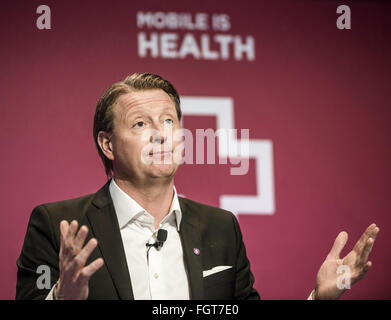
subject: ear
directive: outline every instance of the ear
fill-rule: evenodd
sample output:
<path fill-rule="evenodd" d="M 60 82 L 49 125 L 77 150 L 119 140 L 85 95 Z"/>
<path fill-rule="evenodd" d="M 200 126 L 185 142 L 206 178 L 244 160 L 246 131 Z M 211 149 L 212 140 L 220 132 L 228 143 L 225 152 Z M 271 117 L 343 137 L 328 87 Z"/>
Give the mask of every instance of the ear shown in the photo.
<path fill-rule="evenodd" d="M 113 148 L 112 145 L 111 138 L 111 134 L 108 133 L 104 131 L 100 131 L 98 134 L 97 141 L 104 155 L 110 160 L 114 160 Z"/>

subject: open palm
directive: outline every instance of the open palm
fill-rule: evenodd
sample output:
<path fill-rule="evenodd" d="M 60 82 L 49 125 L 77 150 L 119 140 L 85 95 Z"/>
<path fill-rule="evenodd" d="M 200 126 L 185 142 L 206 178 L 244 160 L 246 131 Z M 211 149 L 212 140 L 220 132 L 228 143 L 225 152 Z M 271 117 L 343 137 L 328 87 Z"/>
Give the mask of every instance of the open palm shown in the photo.
<path fill-rule="evenodd" d="M 340 254 L 346 243 L 349 235 L 345 232 L 341 232 L 337 237 L 332 248 L 319 270 L 316 279 L 316 285 L 314 293 L 314 299 L 338 299 L 346 289 L 365 276 L 372 264 L 368 259 L 369 254 L 371 251 L 379 230 L 379 229 L 375 224 L 371 224 L 362 235 L 352 250 L 344 258 L 340 258 Z M 344 281 L 340 281 L 343 277 Z"/>

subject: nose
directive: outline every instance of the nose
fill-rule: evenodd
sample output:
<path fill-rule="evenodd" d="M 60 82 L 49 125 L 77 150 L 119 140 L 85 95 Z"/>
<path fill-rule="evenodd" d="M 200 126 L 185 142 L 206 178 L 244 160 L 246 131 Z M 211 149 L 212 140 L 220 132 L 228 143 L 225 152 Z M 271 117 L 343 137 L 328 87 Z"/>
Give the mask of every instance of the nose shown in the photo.
<path fill-rule="evenodd" d="M 168 130 L 163 127 L 165 126 L 154 126 L 153 130 L 150 137 L 150 142 L 153 143 L 159 144 L 163 144 L 167 141 L 167 137 L 168 133 L 165 131 Z"/>

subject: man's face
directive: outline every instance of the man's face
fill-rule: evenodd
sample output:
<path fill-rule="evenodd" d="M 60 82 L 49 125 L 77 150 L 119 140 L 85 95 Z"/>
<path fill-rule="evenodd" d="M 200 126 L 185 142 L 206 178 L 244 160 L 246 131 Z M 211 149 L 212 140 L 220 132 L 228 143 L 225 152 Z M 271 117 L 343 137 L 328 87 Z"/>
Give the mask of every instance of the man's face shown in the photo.
<path fill-rule="evenodd" d="M 125 178 L 134 179 L 141 181 L 145 181 L 152 178 L 172 178 L 178 167 L 177 161 L 173 160 L 174 151 L 180 149 L 176 147 L 181 143 L 176 139 L 172 139 L 180 128 L 180 125 L 174 102 L 170 98 L 162 89 L 154 89 L 152 90 L 136 91 L 122 95 L 118 98 L 117 103 L 114 107 L 114 129 L 111 139 L 113 154 L 113 158 L 114 176 L 118 175 Z"/>

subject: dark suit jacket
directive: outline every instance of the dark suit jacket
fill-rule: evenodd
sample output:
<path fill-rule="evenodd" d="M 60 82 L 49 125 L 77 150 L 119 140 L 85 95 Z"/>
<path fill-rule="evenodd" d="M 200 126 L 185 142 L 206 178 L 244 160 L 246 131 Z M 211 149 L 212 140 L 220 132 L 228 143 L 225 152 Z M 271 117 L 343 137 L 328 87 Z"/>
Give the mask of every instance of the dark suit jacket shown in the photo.
<path fill-rule="evenodd" d="M 38 289 L 36 283 L 40 274 L 36 272 L 39 265 L 48 265 L 51 271 L 51 288 L 59 278 L 58 259 L 60 244 L 60 234 L 59 225 L 62 220 L 71 221 L 75 219 L 82 225 L 86 225 L 90 231 L 86 241 L 92 237 L 98 239 L 98 246 L 91 255 L 87 264 L 101 256 L 104 260 L 104 265 L 91 278 L 89 282 L 89 299 L 133 299 L 132 288 L 118 222 L 110 194 L 108 181 L 97 193 L 74 199 L 53 203 L 41 205 L 34 209 L 30 218 L 22 250 L 17 262 L 18 269 L 16 295 L 16 299 L 44 299 L 51 289 Z M 180 205 L 182 212 L 182 219 L 179 232 L 183 248 L 185 264 L 188 276 L 191 299 L 260 299 L 257 291 L 253 288 L 254 278 L 251 272 L 250 267 L 238 222 L 232 213 L 221 209 L 202 204 L 183 198 L 179 198 Z M 203 278 L 203 270 L 207 270 L 219 265 L 229 265 L 231 268 Z M 197 248 L 201 251 L 199 255 L 194 254 L 193 248 Z"/>

